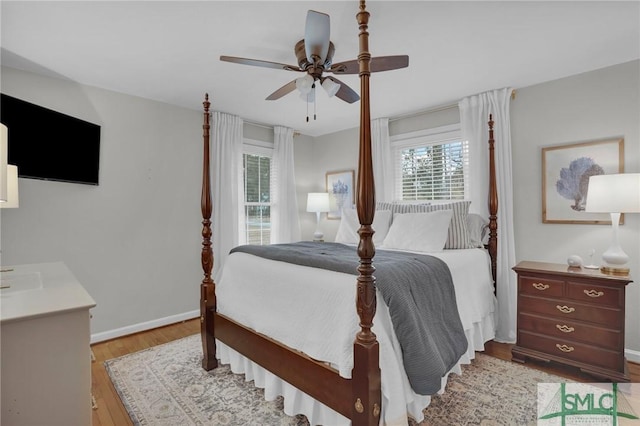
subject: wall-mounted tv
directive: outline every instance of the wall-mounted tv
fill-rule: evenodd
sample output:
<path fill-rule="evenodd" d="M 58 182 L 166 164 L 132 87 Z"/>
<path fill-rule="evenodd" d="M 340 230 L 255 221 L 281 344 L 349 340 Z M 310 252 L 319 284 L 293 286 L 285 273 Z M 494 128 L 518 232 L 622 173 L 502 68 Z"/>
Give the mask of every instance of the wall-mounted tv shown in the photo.
<path fill-rule="evenodd" d="M 99 185 L 100 126 L 0 93 L 0 120 L 8 129 L 8 163 L 18 166 L 19 176 L 25 178 L 60 181 L 94 185 Z"/>

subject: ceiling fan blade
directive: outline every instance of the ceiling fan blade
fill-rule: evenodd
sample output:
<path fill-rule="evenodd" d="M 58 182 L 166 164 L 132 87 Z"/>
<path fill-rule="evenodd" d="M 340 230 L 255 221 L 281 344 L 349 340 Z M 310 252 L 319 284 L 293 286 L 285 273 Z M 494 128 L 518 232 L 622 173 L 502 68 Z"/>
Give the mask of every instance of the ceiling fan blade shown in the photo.
<path fill-rule="evenodd" d="M 370 72 L 379 72 L 393 70 L 408 67 L 409 59 L 408 55 L 397 55 L 395 56 L 389 56 L 375 57 L 371 58 L 370 67 Z M 359 65 L 358 60 L 352 60 L 333 64 L 328 71 L 337 74 L 359 74 Z"/>
<path fill-rule="evenodd" d="M 294 80 L 284 85 L 284 86 L 278 89 L 266 98 L 266 100 L 276 100 L 286 95 L 296 89 L 296 80 Z"/>
<path fill-rule="evenodd" d="M 336 93 L 335 96 L 349 103 L 354 103 L 360 99 L 359 95 L 352 89 L 343 82 L 332 76 L 328 76 L 327 78 L 331 80 L 340 85 L 340 87 Z"/>
<path fill-rule="evenodd" d="M 241 64 L 268 68 L 302 72 L 305 71 L 296 66 L 260 60 L 236 57 L 226 56 L 222 55 L 224 56 L 220 56 L 220 60 L 223 61 Z"/>
<path fill-rule="evenodd" d="M 305 35 L 304 39 L 305 43 L 305 48 L 307 59 L 310 64 L 314 63 L 313 57 L 315 56 L 320 64 L 325 63 L 330 41 L 330 18 L 327 14 L 311 10 L 309 10 L 307 14 L 305 29 Z"/>

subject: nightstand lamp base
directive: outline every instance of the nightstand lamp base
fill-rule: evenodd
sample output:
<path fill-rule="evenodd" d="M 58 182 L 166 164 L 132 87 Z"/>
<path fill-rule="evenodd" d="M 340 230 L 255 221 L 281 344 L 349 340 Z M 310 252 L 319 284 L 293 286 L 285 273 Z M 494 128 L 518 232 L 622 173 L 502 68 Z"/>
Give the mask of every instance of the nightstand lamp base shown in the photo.
<path fill-rule="evenodd" d="M 608 275 L 621 276 L 628 276 L 630 272 L 629 268 L 620 267 L 606 266 L 602 266 L 600 269 L 601 272 Z"/>

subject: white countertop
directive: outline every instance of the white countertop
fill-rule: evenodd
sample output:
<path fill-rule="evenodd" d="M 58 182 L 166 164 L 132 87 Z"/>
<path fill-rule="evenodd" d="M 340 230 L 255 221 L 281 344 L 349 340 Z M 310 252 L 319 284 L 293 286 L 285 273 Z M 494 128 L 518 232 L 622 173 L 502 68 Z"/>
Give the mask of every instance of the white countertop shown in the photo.
<path fill-rule="evenodd" d="M 52 263 L 30 264 L 10 266 L 2 266 L 0 274 L 0 323 L 22 320 L 68 311 L 93 308 L 97 304 L 77 280 L 73 274 L 63 262 L 54 262 Z"/>

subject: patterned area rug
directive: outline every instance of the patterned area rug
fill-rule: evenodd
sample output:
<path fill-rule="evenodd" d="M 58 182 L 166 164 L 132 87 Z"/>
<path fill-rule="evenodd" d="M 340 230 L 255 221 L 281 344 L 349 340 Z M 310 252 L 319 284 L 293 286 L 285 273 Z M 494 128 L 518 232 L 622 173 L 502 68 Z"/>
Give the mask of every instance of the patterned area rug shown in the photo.
<path fill-rule="evenodd" d="M 264 392 L 244 380 L 244 376 L 233 374 L 227 365 L 206 373 L 201 367 L 201 347 L 199 334 L 118 358 L 105 361 L 107 371 L 134 424 L 156 426 L 199 425 L 307 425 L 305 416 L 290 417 L 283 412 L 282 397 L 270 402 L 264 400 Z M 462 376 L 451 374 L 445 394 L 433 397 L 431 405 L 425 409 L 425 419 L 419 426 L 506 425 L 535 425 L 537 416 L 537 383 L 559 383 L 565 379 L 517 364 L 479 354 L 472 364 L 464 367 Z M 416 426 L 416 422 L 410 420 L 409 425 Z"/>

